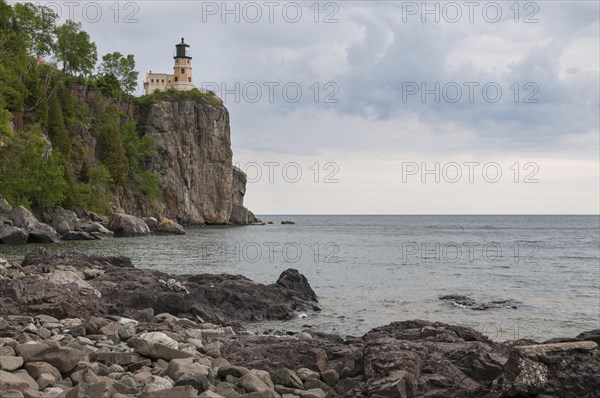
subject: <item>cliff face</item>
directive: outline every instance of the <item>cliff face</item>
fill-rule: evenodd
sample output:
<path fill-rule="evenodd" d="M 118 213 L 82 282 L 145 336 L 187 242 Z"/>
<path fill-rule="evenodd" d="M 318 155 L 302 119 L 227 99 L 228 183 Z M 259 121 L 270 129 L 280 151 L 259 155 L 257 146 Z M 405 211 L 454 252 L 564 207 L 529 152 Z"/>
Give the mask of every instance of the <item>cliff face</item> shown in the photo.
<path fill-rule="evenodd" d="M 204 97 L 197 100 L 171 101 L 162 101 L 150 106 L 145 123 L 145 133 L 153 138 L 157 147 L 157 154 L 151 157 L 147 166 L 159 175 L 159 183 L 165 203 L 163 215 L 189 225 L 234 223 L 241 224 L 256 221 L 252 213 L 243 207 L 246 178 L 241 170 L 233 170 L 229 118 L 229 113 L 224 106 L 211 103 Z M 122 207 L 127 210 L 128 206 L 126 197 L 121 199 Z M 137 204 L 132 204 L 139 209 L 133 213 L 145 213 Z"/>

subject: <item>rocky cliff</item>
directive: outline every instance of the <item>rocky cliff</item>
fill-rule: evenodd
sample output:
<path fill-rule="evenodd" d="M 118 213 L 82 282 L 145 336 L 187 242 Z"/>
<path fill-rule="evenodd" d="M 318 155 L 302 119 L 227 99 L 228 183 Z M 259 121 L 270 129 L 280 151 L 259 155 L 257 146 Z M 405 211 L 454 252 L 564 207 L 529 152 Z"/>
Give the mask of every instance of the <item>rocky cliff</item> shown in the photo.
<path fill-rule="evenodd" d="M 144 133 L 152 137 L 157 147 L 157 153 L 148 160 L 147 167 L 157 173 L 165 205 L 161 209 L 163 215 L 188 225 L 221 224 L 230 222 L 241 224 L 256 222 L 255 216 L 243 206 L 246 178 L 243 172 L 233 167 L 230 133 L 229 112 L 216 97 L 208 98 L 203 96 L 193 100 L 180 100 L 160 101 L 149 106 L 146 113 L 138 111 L 137 120 Z M 125 191 L 118 199 L 119 204 L 126 212 L 142 216 L 149 215 L 143 201 L 133 200 Z"/>

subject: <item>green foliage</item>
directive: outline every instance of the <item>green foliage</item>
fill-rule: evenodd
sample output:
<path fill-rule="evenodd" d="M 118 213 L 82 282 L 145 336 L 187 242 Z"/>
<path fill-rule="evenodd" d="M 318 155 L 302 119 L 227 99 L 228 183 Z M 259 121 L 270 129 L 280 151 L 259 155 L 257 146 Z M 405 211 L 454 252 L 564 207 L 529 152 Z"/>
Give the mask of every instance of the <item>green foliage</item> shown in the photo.
<path fill-rule="evenodd" d="M 63 155 L 64 159 L 69 159 L 70 153 L 71 143 L 65 126 L 62 107 L 57 95 L 53 94 L 50 98 L 48 116 L 48 131 L 50 139 L 54 148 L 59 151 Z"/>
<path fill-rule="evenodd" d="M 137 86 L 138 73 L 135 69 L 135 61 L 134 57 L 131 53 L 125 57 L 119 52 L 115 52 L 113 53 L 105 54 L 102 59 L 103 59 L 99 69 L 102 76 L 112 76 L 119 82 L 120 88 L 123 92 L 129 93 L 133 93 Z"/>
<path fill-rule="evenodd" d="M 162 194 L 159 185 L 159 176 L 154 172 L 150 170 L 139 171 L 134 177 L 134 180 L 138 187 L 140 191 L 146 198 L 152 202 L 158 200 L 162 200 Z"/>
<path fill-rule="evenodd" d="M 158 176 L 144 168 L 147 157 L 155 153 L 155 146 L 150 138 L 138 134 L 136 125 L 132 122 L 123 124 L 122 118 L 114 104 L 114 98 L 125 99 L 135 90 L 138 76 L 133 55 L 125 56 L 117 52 L 104 55 L 99 75 L 90 76 L 97 62 L 97 48 L 80 24 L 69 21 L 59 26 L 57 15 L 48 7 L 27 3 L 10 5 L 4 0 L 0 0 L 0 193 L 12 203 L 43 208 L 60 205 L 70 208 L 77 206 L 100 212 L 106 212 L 115 193 L 122 185 L 132 189 L 133 195 L 142 194 L 151 200 L 160 199 Z M 102 92 L 93 105 L 86 101 L 77 102 L 71 94 L 73 84 Z M 88 153 L 91 146 L 84 132 L 88 129 L 96 138 L 97 155 Z M 19 131 L 14 132 L 8 127 L 12 116 Z M 48 58 L 56 60 L 62 71 L 53 63 L 47 62 Z"/>
<path fill-rule="evenodd" d="M 129 122 L 121 125 L 121 135 L 129 163 L 130 179 L 136 184 L 138 189 L 144 196 L 152 202 L 161 198 L 158 175 L 154 172 L 143 168 L 144 161 L 150 156 L 156 154 L 156 147 L 152 137 L 144 135 L 140 137 L 138 134 L 135 122 Z"/>
<path fill-rule="evenodd" d="M 88 169 L 86 164 L 86 172 L 87 176 L 86 181 L 75 185 L 72 194 L 73 200 L 75 205 L 95 212 L 104 213 L 108 212 L 110 208 L 110 202 L 113 196 L 111 188 L 113 182 L 110 171 L 105 166 L 99 165 Z"/>
<path fill-rule="evenodd" d="M 59 16 L 51 9 L 45 6 L 33 4 L 34 3 L 16 3 L 14 6 L 14 12 L 17 32 L 22 39 L 23 44 L 30 54 L 43 57 L 51 54 L 55 44 L 55 39 L 54 26 Z"/>
<path fill-rule="evenodd" d="M 97 144 L 100 154 L 100 159 L 110 172 L 112 179 L 116 185 L 123 185 L 127 180 L 129 173 L 129 164 L 121 136 L 120 131 L 120 116 L 116 107 L 112 104 L 104 114 L 100 115 L 96 120 L 92 128 L 97 137 Z"/>
<path fill-rule="evenodd" d="M 67 183 L 64 177 L 64 170 L 54 154 L 48 154 L 48 144 L 39 127 L 35 127 L 28 131 L 17 134 L 5 145 L 0 147 L 0 191 L 5 199 L 14 205 L 24 204 L 28 206 L 33 205 L 40 208 L 52 207 L 60 204 L 64 201 L 67 188 Z"/>
<path fill-rule="evenodd" d="M 55 53 L 56 58 L 62 63 L 62 71 L 69 74 L 81 74 L 86 76 L 91 74 L 97 61 L 97 52 L 96 45 L 90 39 L 89 34 L 81 29 L 81 24 L 68 20 L 62 25 L 55 28 L 55 31 L 57 39 Z"/>
<path fill-rule="evenodd" d="M 110 74 L 108 75 L 102 75 L 98 76 L 95 82 L 96 87 L 103 93 L 110 96 L 118 98 L 122 95 L 120 83 L 114 75 Z"/>

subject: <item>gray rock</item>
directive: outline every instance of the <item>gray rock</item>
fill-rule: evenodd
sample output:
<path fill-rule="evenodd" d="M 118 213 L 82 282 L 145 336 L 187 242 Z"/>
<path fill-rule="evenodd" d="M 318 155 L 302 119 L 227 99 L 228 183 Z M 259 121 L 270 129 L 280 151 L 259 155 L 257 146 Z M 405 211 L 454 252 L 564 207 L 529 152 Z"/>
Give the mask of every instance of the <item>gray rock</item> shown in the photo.
<path fill-rule="evenodd" d="M 184 229 L 181 225 L 176 222 L 172 220 L 167 218 L 163 218 L 161 222 L 157 226 L 154 232 L 157 234 L 166 235 L 170 234 L 175 235 L 185 235 L 186 233 Z"/>
<path fill-rule="evenodd" d="M 56 386 L 56 382 L 57 382 L 56 378 L 52 375 L 45 373 L 39 376 L 36 381 L 39 386 L 39 389 L 44 390 L 45 388 L 54 387 Z"/>
<path fill-rule="evenodd" d="M 144 384 L 141 391 L 143 393 L 149 393 L 169 389 L 173 387 L 173 382 L 169 379 L 157 376 L 151 376 Z"/>
<path fill-rule="evenodd" d="M 27 388 L 29 388 L 29 384 L 22 378 L 12 373 L 7 372 L 3 370 L 0 370 L 0 390 L 9 390 L 13 389 L 22 391 Z"/>
<path fill-rule="evenodd" d="M 98 297 L 101 297 L 101 293 L 87 282 L 80 277 L 76 272 L 70 271 L 60 270 L 56 270 L 47 276 L 47 278 L 49 281 L 55 284 L 61 285 L 66 284 L 75 284 L 81 289 L 87 290 L 91 293 Z"/>
<path fill-rule="evenodd" d="M 320 389 L 311 389 L 309 390 L 300 394 L 301 398 L 326 398 L 326 395 L 324 391 Z"/>
<path fill-rule="evenodd" d="M 14 245 L 19 245 L 27 243 L 29 235 L 26 231 L 20 228 L 4 224 L 0 224 L 0 243 Z"/>
<path fill-rule="evenodd" d="M 197 398 L 198 396 L 197 391 L 192 387 L 188 385 L 184 386 L 180 386 L 168 389 L 156 391 L 155 392 L 143 393 L 139 396 L 142 398 Z"/>
<path fill-rule="evenodd" d="M 321 372 L 321 377 L 324 382 L 328 385 L 332 387 L 336 387 L 335 386 L 339 381 L 339 376 L 336 370 L 332 369 L 330 369 L 323 372 Z"/>
<path fill-rule="evenodd" d="M 7 371 L 11 372 L 21 368 L 22 367 L 24 362 L 22 357 L 14 356 L 0 356 L 0 370 Z"/>
<path fill-rule="evenodd" d="M 206 374 L 192 373 L 185 373 L 178 378 L 174 386 L 184 386 L 188 385 L 191 386 L 200 392 L 208 390 L 209 386 L 209 380 Z"/>
<path fill-rule="evenodd" d="M 147 224 L 141 219 L 134 216 L 121 213 L 115 213 L 111 218 L 107 227 L 114 232 L 115 236 L 126 237 L 141 236 L 150 234 L 150 230 Z"/>
<path fill-rule="evenodd" d="M 8 217 L 12 220 L 14 226 L 24 229 L 29 235 L 28 241 L 36 243 L 53 243 L 58 241 L 58 235 L 55 229 L 48 225 L 40 222 L 29 210 L 22 206 L 17 206 L 8 213 Z"/>
<path fill-rule="evenodd" d="M 118 323 L 119 327 L 118 334 L 121 339 L 126 340 L 134 336 L 136 333 L 137 326 L 139 322 L 135 320 L 127 318 L 119 318 Z"/>
<path fill-rule="evenodd" d="M 196 374 L 208 376 L 211 367 L 195 362 L 192 357 L 188 358 L 174 359 L 170 361 L 166 371 L 166 373 L 170 378 L 174 380 L 178 380 L 185 374 Z"/>
<path fill-rule="evenodd" d="M 307 368 L 299 368 L 296 373 L 298 376 L 303 382 L 310 378 L 319 379 L 320 379 L 320 375 L 319 372 L 314 371 Z"/>
<path fill-rule="evenodd" d="M 215 393 L 224 398 L 240 398 L 243 392 L 236 388 L 233 384 L 226 382 L 220 382 L 214 389 L 214 393 Z"/>
<path fill-rule="evenodd" d="M 249 372 L 242 376 L 239 380 L 239 386 L 248 392 L 261 392 L 270 389 L 255 373 Z"/>
<path fill-rule="evenodd" d="M 59 398 L 64 391 L 64 389 L 59 387 L 53 387 L 51 388 L 47 388 L 43 390 L 49 397 L 50 398 Z"/>
<path fill-rule="evenodd" d="M 50 364 L 45 362 L 28 362 L 24 364 L 24 369 L 28 372 L 31 377 L 35 379 L 39 378 L 43 374 L 49 374 L 53 376 L 57 381 L 61 379 L 61 374 L 59 370 Z"/>
<path fill-rule="evenodd" d="M 18 390 L 12 389 L 8 390 L 0 391 L 0 398 L 24 398 L 24 396 L 22 392 Z"/>
<path fill-rule="evenodd" d="M 71 371 L 77 364 L 84 354 L 80 351 L 71 347 L 61 347 L 55 344 L 43 343 L 34 343 L 32 344 L 21 344 L 16 347 L 17 354 L 23 358 L 25 362 L 46 362 L 57 368 L 60 372 L 65 373 Z"/>
<path fill-rule="evenodd" d="M 271 379 L 273 383 L 296 389 L 305 389 L 302 380 L 292 371 L 286 368 L 282 368 L 277 370 L 271 374 Z"/>
<path fill-rule="evenodd" d="M 0 197 L 0 214 L 6 214 L 12 210 L 12 208 L 10 205 L 4 198 Z"/>
<path fill-rule="evenodd" d="M 242 367 L 232 365 L 228 364 L 230 365 L 226 365 L 219 367 L 217 372 L 220 378 L 226 378 L 227 375 L 231 375 L 238 378 L 242 377 L 244 375 L 249 372 L 249 369 Z"/>

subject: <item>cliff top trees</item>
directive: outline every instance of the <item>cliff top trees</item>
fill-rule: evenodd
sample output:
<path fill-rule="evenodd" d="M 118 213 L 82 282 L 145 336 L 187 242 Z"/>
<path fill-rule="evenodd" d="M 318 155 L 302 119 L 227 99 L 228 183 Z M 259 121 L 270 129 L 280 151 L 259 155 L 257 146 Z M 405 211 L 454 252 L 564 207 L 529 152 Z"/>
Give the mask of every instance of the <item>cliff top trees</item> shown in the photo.
<path fill-rule="evenodd" d="M 105 54 L 102 59 L 102 62 L 99 69 L 100 74 L 107 77 L 112 76 L 119 82 L 120 88 L 123 92 L 129 93 L 133 93 L 137 86 L 138 73 L 135 69 L 135 60 L 133 55 L 131 54 L 124 56 L 119 52 L 112 52 L 114 53 Z"/>
<path fill-rule="evenodd" d="M 81 74 L 87 76 L 91 74 L 97 61 L 97 51 L 95 43 L 91 42 L 89 34 L 81 29 L 81 24 L 69 20 L 55 29 L 56 37 L 55 56 L 62 65 L 63 72 L 70 74 Z"/>

